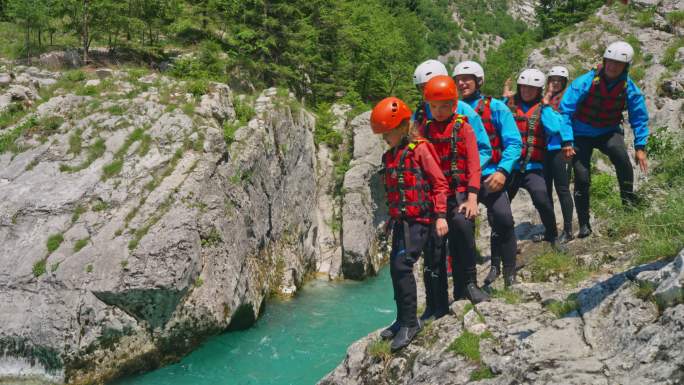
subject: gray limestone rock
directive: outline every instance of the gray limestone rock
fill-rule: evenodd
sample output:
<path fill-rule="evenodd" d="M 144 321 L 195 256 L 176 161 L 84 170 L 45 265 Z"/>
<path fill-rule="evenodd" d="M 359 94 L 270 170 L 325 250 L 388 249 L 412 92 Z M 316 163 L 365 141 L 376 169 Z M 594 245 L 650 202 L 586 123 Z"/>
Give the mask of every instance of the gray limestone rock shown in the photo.
<path fill-rule="evenodd" d="M 382 155 L 385 150 L 385 146 L 380 137 L 372 133 L 369 122 L 370 111 L 352 119 L 351 126 L 353 134 L 353 159 L 344 178 L 344 194 L 342 212 L 342 272 L 346 278 L 361 279 L 377 271 L 381 260 L 378 255 L 380 244 L 378 237 L 382 231 L 382 227 L 388 218 L 384 192 L 384 186 L 380 172 L 382 167 Z"/>

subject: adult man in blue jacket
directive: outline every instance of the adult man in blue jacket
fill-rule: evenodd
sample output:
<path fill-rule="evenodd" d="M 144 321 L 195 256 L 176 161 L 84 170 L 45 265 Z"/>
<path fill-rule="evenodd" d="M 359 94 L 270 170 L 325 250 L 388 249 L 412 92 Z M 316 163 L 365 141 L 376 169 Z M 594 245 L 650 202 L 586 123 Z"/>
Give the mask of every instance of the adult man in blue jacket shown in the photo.
<path fill-rule="evenodd" d="M 514 231 L 514 222 L 508 196 L 503 188 L 521 154 L 522 144 L 521 137 L 510 109 L 505 104 L 498 100 L 481 94 L 480 89 L 484 81 L 484 71 L 478 63 L 471 61 L 465 61 L 456 66 L 453 73 L 457 83 L 461 99 L 477 112 L 483 121 L 488 140 L 492 147 L 492 158 L 482 171 L 483 179 L 479 199 L 487 208 L 488 221 L 492 229 L 491 244 L 491 270 L 484 283 L 489 286 L 501 272 L 500 265 L 503 257 L 504 277 L 505 286 L 509 286 L 515 282 L 515 275 L 516 239 Z"/>
<path fill-rule="evenodd" d="M 627 109 L 630 123 L 634 136 L 635 159 L 642 171 L 647 173 L 647 158 L 645 148 L 649 134 L 648 123 L 648 114 L 643 94 L 636 84 L 628 77 L 628 70 L 634 55 L 634 49 L 626 42 L 619 41 L 610 44 L 604 52 L 603 65 L 577 78 L 568 88 L 561 101 L 560 108 L 564 124 L 571 126 L 574 133 L 576 152 L 573 162 L 575 174 L 575 188 L 574 197 L 580 227 L 578 237 L 582 238 L 591 235 L 589 209 L 590 205 L 589 196 L 591 161 L 593 150 L 597 149 L 607 155 L 615 167 L 623 205 L 635 204 L 636 197 L 633 191 L 633 171 L 626 147 L 622 128 L 623 110 Z"/>

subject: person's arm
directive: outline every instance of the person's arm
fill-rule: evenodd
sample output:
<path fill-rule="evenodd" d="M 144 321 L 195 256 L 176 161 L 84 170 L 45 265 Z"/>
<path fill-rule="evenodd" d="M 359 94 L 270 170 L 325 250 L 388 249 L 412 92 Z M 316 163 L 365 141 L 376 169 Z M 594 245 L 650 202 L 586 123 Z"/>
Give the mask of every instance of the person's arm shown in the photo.
<path fill-rule="evenodd" d="M 563 134 L 564 133 L 567 135 L 567 130 L 562 128 L 562 119 L 561 115 L 554 110 L 550 105 L 540 105 L 539 109 L 542 108 L 540 115 L 541 123 L 543 124 L 545 131 L 548 136 L 552 136 L 557 134 L 561 134 L 561 139 L 563 142 L 567 141 L 567 136 L 564 139 Z M 572 133 L 570 133 L 570 142 L 572 139 Z"/>
<path fill-rule="evenodd" d="M 448 234 L 448 224 L 446 220 L 447 202 L 447 196 L 449 191 L 449 187 L 446 179 L 437 161 L 437 154 L 433 147 L 429 142 L 425 142 L 415 148 L 416 159 L 419 165 L 424 172 L 431 186 L 431 196 L 433 203 L 433 210 L 436 218 L 435 225 L 435 231 L 440 238 Z"/>
<path fill-rule="evenodd" d="M 649 129 L 648 124 L 649 118 L 644 96 L 640 89 L 629 78 L 628 82 L 627 97 L 627 104 L 629 120 L 630 125 L 634 133 L 634 145 L 635 149 L 643 150 L 646 146 L 649 134 Z"/>
<path fill-rule="evenodd" d="M 431 143 L 423 142 L 414 149 L 416 160 L 418 164 L 424 172 L 431 187 L 431 197 L 433 201 L 434 212 L 438 218 L 445 218 L 447 209 L 447 197 L 449 190 L 449 186 L 437 160 L 437 155 Z"/>
<path fill-rule="evenodd" d="M 502 158 L 496 171 L 504 172 L 507 177 L 511 173 L 514 165 L 520 157 L 522 150 L 522 141 L 521 136 L 512 113 L 504 104 L 500 104 L 497 108 L 492 110 L 492 117 L 501 137 L 503 149 Z"/>
<path fill-rule="evenodd" d="M 480 158 L 480 163 L 481 167 L 485 167 L 490 160 L 492 155 L 492 148 L 485 128 L 481 118 L 477 112 L 469 105 L 463 101 L 458 101 L 457 113 L 464 115 L 467 119 L 475 135 Z"/>
<path fill-rule="evenodd" d="M 649 118 L 644 96 L 640 89 L 628 78 L 627 101 L 628 112 L 630 125 L 634 133 L 634 137 L 635 159 L 639 166 L 642 172 L 646 173 L 648 171 L 647 156 L 645 148 L 648 140 L 649 132 L 648 124 Z"/>
<path fill-rule="evenodd" d="M 580 102 L 584 99 L 591 86 L 591 82 L 593 81 L 594 71 L 590 71 L 589 73 L 583 75 L 576 79 L 569 85 L 564 93 L 559 106 L 559 110 L 561 117 L 561 124 L 564 126 L 561 130 L 565 132 L 573 132 L 572 120 Z"/>
<path fill-rule="evenodd" d="M 463 213 L 466 218 L 470 219 L 475 217 L 479 214 L 478 209 L 478 204 L 477 199 L 480 187 L 481 175 L 481 166 L 475 133 L 470 125 L 464 124 L 462 128 L 466 151 L 466 178 L 468 182 L 466 202 L 463 202 L 459 207 L 459 211 Z"/>

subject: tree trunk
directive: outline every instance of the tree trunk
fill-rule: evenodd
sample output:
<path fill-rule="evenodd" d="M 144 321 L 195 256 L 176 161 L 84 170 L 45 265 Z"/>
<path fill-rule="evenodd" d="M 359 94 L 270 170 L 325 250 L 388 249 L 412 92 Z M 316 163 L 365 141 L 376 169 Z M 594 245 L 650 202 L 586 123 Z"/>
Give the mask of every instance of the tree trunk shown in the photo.
<path fill-rule="evenodd" d="M 31 58 L 30 39 L 30 26 L 27 21 L 25 39 L 26 47 L 27 61 L 30 66 L 31 64 Z"/>
<path fill-rule="evenodd" d="M 85 65 L 88 60 L 89 38 L 89 31 L 88 10 L 89 0 L 83 0 L 83 26 L 82 30 L 83 46 L 83 64 Z"/>

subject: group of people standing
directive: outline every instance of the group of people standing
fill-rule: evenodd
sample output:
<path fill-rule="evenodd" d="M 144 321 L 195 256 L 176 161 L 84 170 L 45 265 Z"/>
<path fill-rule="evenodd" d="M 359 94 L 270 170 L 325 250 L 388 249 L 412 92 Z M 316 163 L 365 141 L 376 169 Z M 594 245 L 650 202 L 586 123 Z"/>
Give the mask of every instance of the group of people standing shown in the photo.
<path fill-rule="evenodd" d="M 635 159 L 643 172 L 647 170 L 645 146 L 648 136 L 648 116 L 643 95 L 628 74 L 634 51 L 627 42 L 614 42 L 606 48 L 601 65 L 569 83 L 569 70 L 556 65 L 546 75 L 538 69 L 525 69 L 518 75 L 515 93 L 507 84 L 500 99 L 480 93 L 486 77 L 482 66 L 472 60 L 457 64 L 450 77 L 444 64 L 434 60 L 425 61 L 416 68 L 413 80 L 422 97 L 414 112 L 397 97 L 386 97 L 373 108 L 370 121 L 373 132 L 382 136 L 390 148 L 383 156 L 384 178 L 393 234 L 390 266 L 397 311 L 396 321 L 380 333 L 383 339 L 392 339 L 391 348 L 397 350 L 407 346 L 420 330 L 423 321 L 447 315 L 449 303 L 446 255 L 452 255 L 453 300 L 469 299 L 473 304 L 489 300 L 488 292 L 477 285 L 475 223 L 481 202 L 486 208 L 491 229 L 491 268 L 483 284 L 488 287 L 502 274 L 505 287 L 515 285 L 517 242 L 510 202 L 521 188 L 527 190 L 545 228 L 545 232 L 532 238 L 536 242 L 547 241 L 556 249 L 573 239 L 573 203 L 577 212 L 580 238 L 591 235 L 589 210 L 590 160 L 595 148 L 607 155 L 615 167 L 623 205 L 634 205 L 637 199 L 633 190 L 633 173 L 622 130 L 623 111 L 627 109 L 634 136 Z M 412 267 L 422 254 L 424 258 L 423 278 L 426 292 L 426 308 L 421 317 L 417 316 L 416 284 Z M 558 233 L 552 195 L 553 186 L 559 198 L 563 219 L 563 230 Z M 570 172 L 574 169 L 574 199 L 570 192 Z"/>

